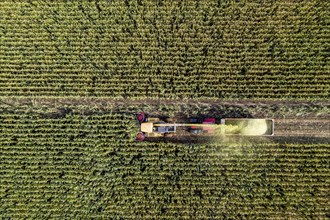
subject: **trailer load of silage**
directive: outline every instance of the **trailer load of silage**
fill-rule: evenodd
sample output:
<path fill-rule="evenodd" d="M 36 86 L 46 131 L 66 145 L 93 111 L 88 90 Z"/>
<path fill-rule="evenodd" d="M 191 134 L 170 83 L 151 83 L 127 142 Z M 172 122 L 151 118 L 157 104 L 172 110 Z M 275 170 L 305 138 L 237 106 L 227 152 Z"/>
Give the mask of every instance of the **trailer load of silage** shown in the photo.
<path fill-rule="evenodd" d="M 252 119 L 254 120 L 250 120 L 238 121 L 240 120 L 231 121 L 231 123 L 229 124 L 234 125 L 230 128 L 235 128 L 228 131 L 227 129 L 226 132 L 227 134 L 231 134 L 250 135 L 263 135 L 266 133 L 267 133 L 268 128 L 267 121 L 263 119 Z"/>

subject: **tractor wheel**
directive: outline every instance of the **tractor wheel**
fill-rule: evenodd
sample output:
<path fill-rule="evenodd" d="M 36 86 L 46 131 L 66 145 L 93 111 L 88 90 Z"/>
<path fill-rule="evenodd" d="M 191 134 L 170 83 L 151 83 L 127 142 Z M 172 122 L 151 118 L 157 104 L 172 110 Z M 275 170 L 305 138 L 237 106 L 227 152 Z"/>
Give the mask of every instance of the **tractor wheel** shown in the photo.
<path fill-rule="evenodd" d="M 139 114 L 138 112 L 137 119 L 140 123 L 141 123 L 145 121 L 145 113 L 141 112 Z"/>
<path fill-rule="evenodd" d="M 143 141 L 145 138 L 145 136 L 143 132 L 140 132 L 137 134 L 136 141 Z"/>

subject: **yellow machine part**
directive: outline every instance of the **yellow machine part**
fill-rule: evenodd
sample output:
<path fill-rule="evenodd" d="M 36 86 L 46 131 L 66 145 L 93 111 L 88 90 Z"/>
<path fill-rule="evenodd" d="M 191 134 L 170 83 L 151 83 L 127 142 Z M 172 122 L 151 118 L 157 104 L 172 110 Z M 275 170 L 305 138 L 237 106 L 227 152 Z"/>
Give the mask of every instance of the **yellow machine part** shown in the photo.
<path fill-rule="evenodd" d="M 141 130 L 142 132 L 149 133 L 153 132 L 153 122 L 143 122 L 145 123 L 141 123 Z"/>
<path fill-rule="evenodd" d="M 146 121 L 154 123 L 162 121 L 158 118 L 148 118 L 148 120 Z"/>

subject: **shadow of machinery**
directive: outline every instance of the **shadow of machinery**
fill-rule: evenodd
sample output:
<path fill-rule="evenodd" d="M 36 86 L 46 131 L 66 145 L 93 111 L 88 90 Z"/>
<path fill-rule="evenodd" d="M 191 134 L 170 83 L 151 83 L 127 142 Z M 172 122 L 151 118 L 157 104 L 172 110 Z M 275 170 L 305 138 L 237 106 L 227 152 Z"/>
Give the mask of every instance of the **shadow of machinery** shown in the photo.
<path fill-rule="evenodd" d="M 225 118 L 253 118 L 252 114 L 246 109 L 239 106 L 231 105 L 214 105 L 208 106 L 205 108 L 202 106 L 199 107 L 191 105 L 183 109 L 181 109 L 181 111 L 176 113 L 174 117 L 177 118 L 214 118 L 218 120 Z"/>
<path fill-rule="evenodd" d="M 298 145 L 303 144 L 330 144 L 329 138 L 325 137 L 296 137 L 292 136 L 288 137 L 282 136 L 230 136 L 210 137 L 206 137 L 194 135 L 184 136 L 163 137 L 151 138 L 145 141 L 149 142 L 158 142 L 180 144 L 200 144 L 215 143 L 226 146 L 228 143 L 233 144 L 233 143 L 245 145 L 249 144 L 250 145 L 258 145 L 262 146 L 265 144 L 269 144 L 273 145 L 273 144 L 281 146 L 282 145 L 294 144 Z"/>

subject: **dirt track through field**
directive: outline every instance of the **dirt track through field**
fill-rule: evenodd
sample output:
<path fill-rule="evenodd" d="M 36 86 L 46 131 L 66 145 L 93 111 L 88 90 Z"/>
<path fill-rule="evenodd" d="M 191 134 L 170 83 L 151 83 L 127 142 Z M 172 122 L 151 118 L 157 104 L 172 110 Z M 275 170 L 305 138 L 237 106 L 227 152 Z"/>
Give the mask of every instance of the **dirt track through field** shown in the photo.
<path fill-rule="evenodd" d="M 330 137 L 330 120 L 324 119 L 275 119 L 275 136 L 302 136 L 323 137 Z"/>
<path fill-rule="evenodd" d="M 23 106 L 39 111 L 41 109 L 49 109 L 61 112 L 63 108 L 76 109 L 81 108 L 96 111 L 123 111 L 127 114 L 132 114 L 136 111 L 145 111 L 148 113 L 157 115 L 169 113 L 161 109 L 160 111 L 159 106 L 176 106 L 175 111 L 180 112 L 186 117 L 188 112 L 193 112 L 192 109 L 198 110 L 206 108 L 210 112 L 221 117 L 241 117 L 264 118 L 275 118 L 275 136 L 287 136 L 292 137 L 296 136 L 317 137 L 330 137 L 330 113 L 328 110 L 330 107 L 330 102 L 316 102 L 284 101 L 234 101 L 209 100 L 199 101 L 187 100 L 183 101 L 175 100 L 152 100 L 148 99 L 142 100 L 115 100 L 107 98 L 5 98 L 0 100 L 1 107 L 17 109 Z M 247 110 L 251 116 L 237 115 L 237 111 Z M 231 109 L 228 114 L 223 113 L 229 109 Z"/>

